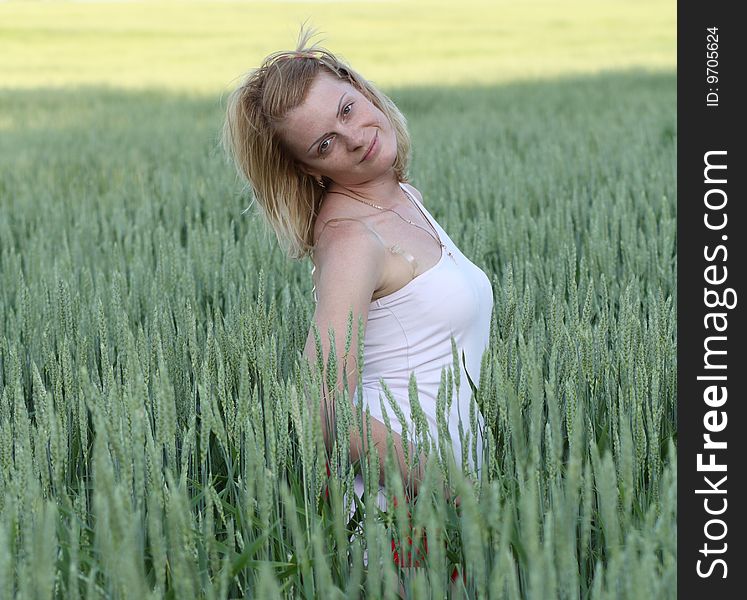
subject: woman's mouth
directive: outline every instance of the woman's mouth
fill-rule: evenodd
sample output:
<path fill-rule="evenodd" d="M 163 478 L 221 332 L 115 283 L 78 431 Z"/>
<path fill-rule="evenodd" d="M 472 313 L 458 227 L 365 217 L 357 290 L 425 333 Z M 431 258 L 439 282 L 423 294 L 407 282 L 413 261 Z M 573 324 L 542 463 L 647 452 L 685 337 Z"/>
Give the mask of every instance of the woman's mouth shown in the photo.
<path fill-rule="evenodd" d="M 373 152 L 376 148 L 377 146 L 378 132 L 376 132 L 369 148 L 361 160 L 361 162 L 365 161 Z"/>

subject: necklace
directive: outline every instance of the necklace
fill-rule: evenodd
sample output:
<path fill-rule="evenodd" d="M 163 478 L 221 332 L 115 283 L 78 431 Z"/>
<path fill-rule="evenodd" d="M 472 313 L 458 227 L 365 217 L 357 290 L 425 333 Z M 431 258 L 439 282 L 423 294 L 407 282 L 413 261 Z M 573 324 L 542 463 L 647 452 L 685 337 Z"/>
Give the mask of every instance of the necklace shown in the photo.
<path fill-rule="evenodd" d="M 409 224 L 418 228 L 424 231 L 438 243 L 442 250 L 442 252 L 445 252 L 456 262 L 451 251 L 447 247 L 446 245 L 442 243 L 439 237 L 435 237 L 439 234 L 434 230 L 435 236 L 429 232 L 429 231 L 410 220 L 404 217 L 394 210 L 389 208 L 382 207 L 378 205 L 355 197 L 349 194 L 342 192 L 336 192 L 349 197 L 355 200 L 373 207 L 382 211 L 389 211 L 394 213 L 401 219 Z M 401 190 L 409 200 L 409 195 L 400 187 Z"/>

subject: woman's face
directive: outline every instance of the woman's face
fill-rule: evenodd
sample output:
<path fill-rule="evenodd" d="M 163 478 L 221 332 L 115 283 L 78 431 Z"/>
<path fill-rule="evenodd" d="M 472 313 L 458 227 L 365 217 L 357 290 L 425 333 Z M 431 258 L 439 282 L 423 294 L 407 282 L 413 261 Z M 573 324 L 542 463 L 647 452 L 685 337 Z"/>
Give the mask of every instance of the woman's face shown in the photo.
<path fill-rule="evenodd" d="M 317 178 L 324 176 L 341 185 L 353 186 L 364 184 L 390 172 L 396 159 L 397 147 L 396 134 L 388 118 L 354 86 L 325 72 L 321 72 L 314 80 L 303 103 L 288 112 L 281 126 L 281 135 L 303 170 Z"/>

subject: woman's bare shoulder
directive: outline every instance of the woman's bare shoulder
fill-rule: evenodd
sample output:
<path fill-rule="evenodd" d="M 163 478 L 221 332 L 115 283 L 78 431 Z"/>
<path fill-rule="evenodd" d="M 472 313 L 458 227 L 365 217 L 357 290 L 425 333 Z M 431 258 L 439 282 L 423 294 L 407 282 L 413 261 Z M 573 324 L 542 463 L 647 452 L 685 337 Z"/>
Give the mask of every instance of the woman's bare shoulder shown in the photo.
<path fill-rule="evenodd" d="M 313 237 L 315 246 L 324 232 L 329 229 L 328 225 L 339 230 L 354 230 L 356 229 L 367 230 L 376 238 L 381 239 L 369 221 L 370 219 L 363 210 L 346 202 L 340 198 L 336 198 L 334 194 L 330 194 L 330 197 L 325 200 L 315 220 L 314 227 L 314 235 Z"/>
<path fill-rule="evenodd" d="M 349 281 L 352 276 L 355 282 L 371 286 L 369 298 L 379 289 L 385 258 L 385 249 L 378 235 L 360 220 L 352 218 L 333 218 L 328 221 L 329 227 L 325 228 L 317 239 L 311 253 L 311 258 L 313 265 L 312 271 L 315 299 L 318 303 L 317 290 L 322 283 L 322 274 L 327 273 L 327 285 L 336 285 L 340 280 Z"/>
<path fill-rule="evenodd" d="M 320 213 L 314 225 L 314 247 L 312 253 L 312 260 L 317 267 L 330 253 L 338 250 L 347 251 L 346 246 L 360 246 L 364 243 L 373 251 L 380 246 L 383 251 L 383 242 L 374 229 L 360 217 L 328 210 L 326 214 Z"/>

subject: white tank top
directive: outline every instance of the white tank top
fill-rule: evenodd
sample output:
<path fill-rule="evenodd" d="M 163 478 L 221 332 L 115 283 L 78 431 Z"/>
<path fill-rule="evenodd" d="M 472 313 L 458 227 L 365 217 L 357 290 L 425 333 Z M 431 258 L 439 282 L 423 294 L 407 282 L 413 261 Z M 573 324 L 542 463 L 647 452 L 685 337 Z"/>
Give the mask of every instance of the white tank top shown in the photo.
<path fill-rule="evenodd" d="M 363 397 L 374 418 L 383 420 L 380 403 L 384 403 L 393 431 L 402 434 L 402 424 L 394 413 L 379 384 L 380 377 L 385 381 L 408 423 L 409 439 L 414 438 L 408 388 L 411 372 L 415 374 L 418 387 L 418 398 L 429 425 L 433 441 L 437 441 L 436 400 L 443 367 L 453 367 L 451 335 L 456 343 L 461 370 L 458 399 L 455 388 L 448 423 L 456 465 L 461 464 L 463 450 L 459 440 L 459 416 L 465 433 L 469 431 L 469 409 L 472 392 L 462 365 L 462 350 L 469 375 L 476 386 L 479 382 L 482 356 L 488 344 L 493 303 L 493 292 L 490 281 L 483 271 L 466 257 L 421 203 L 400 184 L 403 190 L 432 225 L 444 245 L 439 262 L 398 290 L 370 302 L 363 349 Z M 478 469 L 482 460 L 482 440 L 478 439 Z M 469 448 L 465 448 L 470 465 L 475 466 Z M 356 386 L 354 401 L 358 402 L 358 390 Z"/>
<path fill-rule="evenodd" d="M 465 434 L 470 430 L 470 402 L 472 391 L 465 374 L 462 353 L 470 379 L 478 386 L 480 378 L 481 359 L 488 344 L 493 302 L 492 286 L 486 274 L 466 257 L 420 202 L 400 184 L 402 188 L 432 225 L 444 246 L 440 260 L 431 268 L 417 276 L 397 291 L 371 301 L 364 339 L 364 363 L 362 377 L 363 402 L 369 407 L 372 417 L 383 421 L 381 405 L 385 406 L 393 431 L 401 435 L 403 428 L 379 384 L 380 377 L 385 381 L 408 423 L 409 440 L 414 438 L 408 387 L 411 372 L 415 374 L 419 401 L 428 423 L 433 443 L 437 443 L 438 431 L 436 412 L 437 395 L 443 367 L 454 367 L 450 336 L 454 336 L 460 363 L 460 385 L 458 398 L 454 386 L 448 424 L 456 464 L 461 465 L 463 451 L 467 453 L 469 465 L 480 470 L 482 461 L 482 439 L 478 436 L 478 461 L 475 466 L 470 448 L 461 449 L 459 427 L 460 417 Z M 356 492 L 360 497 L 363 492 L 363 479 L 358 476 L 355 484 Z M 378 503 L 385 510 L 385 497 L 380 489 Z M 484 423 L 478 411 L 478 422 L 482 428 Z M 357 386 L 352 400 L 358 402 Z"/>

